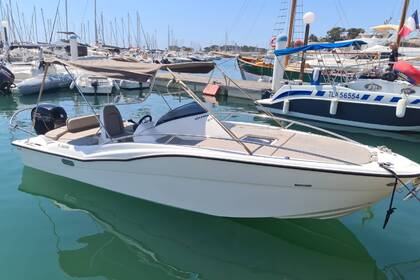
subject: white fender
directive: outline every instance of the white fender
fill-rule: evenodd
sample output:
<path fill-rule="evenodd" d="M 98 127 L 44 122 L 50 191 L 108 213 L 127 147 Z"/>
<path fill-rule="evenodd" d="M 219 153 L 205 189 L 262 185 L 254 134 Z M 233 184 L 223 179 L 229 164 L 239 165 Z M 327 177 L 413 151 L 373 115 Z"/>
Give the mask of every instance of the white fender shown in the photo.
<path fill-rule="evenodd" d="M 405 117 L 407 105 L 407 99 L 405 98 L 403 98 L 399 100 L 396 107 L 396 117 L 401 118 Z"/>
<path fill-rule="evenodd" d="M 336 115 L 338 107 L 338 102 L 339 102 L 337 98 L 331 100 L 330 109 L 329 113 L 332 115 Z"/>
<path fill-rule="evenodd" d="M 69 87 L 72 91 L 74 89 L 75 85 L 75 81 L 73 80 L 70 85 Z"/>
<path fill-rule="evenodd" d="M 120 87 L 118 83 L 114 80 L 112 81 L 113 85 L 117 91 L 120 91 Z"/>
<path fill-rule="evenodd" d="M 283 103 L 283 107 L 282 111 L 283 109 L 283 114 L 288 114 L 289 112 L 290 101 L 289 100 L 285 100 Z"/>

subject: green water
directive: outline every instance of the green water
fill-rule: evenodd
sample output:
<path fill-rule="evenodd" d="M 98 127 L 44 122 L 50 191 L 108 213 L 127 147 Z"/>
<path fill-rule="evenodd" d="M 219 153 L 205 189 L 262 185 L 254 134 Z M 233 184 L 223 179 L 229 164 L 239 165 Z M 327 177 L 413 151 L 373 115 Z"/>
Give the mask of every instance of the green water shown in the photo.
<path fill-rule="evenodd" d="M 0 279 L 420 279 L 420 205 L 416 200 L 402 201 L 403 194 L 397 194 L 396 210 L 386 230 L 381 230 L 388 201 L 384 200 L 370 208 L 340 219 L 324 220 L 228 219 L 208 216 L 163 206 L 128 197 L 91 186 L 24 167 L 10 141 L 15 137 L 23 137 L 22 133 L 11 134 L 8 130 L 8 120 L 15 110 L 31 106 L 35 101 L 35 97 L 24 98 L 1 96 L 0 101 Z M 397 152 L 420 162 L 420 136 L 391 134 L 369 135 L 364 131 L 344 129 L 341 133 L 372 145 L 385 145 Z M 154 94 L 141 105 L 126 105 L 120 107 L 124 116 L 136 119 L 146 113 L 158 116 L 168 111 L 165 103 L 159 95 Z M 87 107 L 80 105 L 80 99 L 69 93 L 47 94 L 43 101 L 61 104 L 70 115 L 87 111 Z M 251 111 L 252 107 L 245 101 L 229 99 L 220 101 L 220 106 L 213 105 L 214 109 L 244 110 Z M 187 102 L 184 97 L 170 96 L 165 98 L 171 107 Z M 141 95 L 136 92 L 121 96 L 120 102 L 135 100 Z M 91 98 L 90 102 L 98 105 L 106 102 L 106 97 Z M 310 198 L 302 197 L 301 203 Z"/>

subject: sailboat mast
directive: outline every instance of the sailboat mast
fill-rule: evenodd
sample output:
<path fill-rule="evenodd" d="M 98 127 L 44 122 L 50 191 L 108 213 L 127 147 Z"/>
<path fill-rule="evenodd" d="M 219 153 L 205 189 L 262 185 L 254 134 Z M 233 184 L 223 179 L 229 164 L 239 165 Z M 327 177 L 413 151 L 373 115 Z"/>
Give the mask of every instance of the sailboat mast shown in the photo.
<path fill-rule="evenodd" d="M 297 0 L 292 0 L 291 3 L 290 15 L 288 33 L 286 47 L 286 48 L 290 48 L 292 42 L 294 30 L 294 25 L 296 12 Z M 285 67 L 288 65 L 289 61 L 289 56 L 286 56 L 285 59 Z"/>
<path fill-rule="evenodd" d="M 101 12 L 101 30 L 102 40 L 102 44 L 105 45 L 105 31 L 103 17 L 103 12 Z"/>
<path fill-rule="evenodd" d="M 68 34 L 69 30 L 68 25 L 68 4 L 67 0 L 65 0 L 65 15 L 66 31 L 67 35 L 66 36 L 68 40 Z"/>
<path fill-rule="evenodd" d="M 131 48 L 132 47 L 131 42 L 131 36 L 130 23 L 131 19 L 130 21 L 130 15 L 128 12 L 127 17 L 127 25 L 128 41 L 128 48 Z"/>
<path fill-rule="evenodd" d="M 95 30 L 95 44 L 98 45 L 98 35 L 97 20 L 97 11 L 96 6 L 97 8 L 96 1 L 97 0 L 94 0 L 94 22 L 95 28 L 94 26 Z"/>
<path fill-rule="evenodd" d="M 36 7 L 34 5 L 33 9 L 34 7 L 34 22 L 35 26 L 34 28 L 35 34 L 35 38 L 37 44 L 39 42 L 38 33 L 37 15 Z"/>
<path fill-rule="evenodd" d="M 399 30 L 398 28 L 397 43 L 396 41 L 397 48 L 399 48 L 401 41 L 402 38 L 401 37 L 400 32 L 404 25 L 407 12 L 407 11 L 409 4 L 410 1 L 409 0 L 405 0 L 400 21 Z"/>

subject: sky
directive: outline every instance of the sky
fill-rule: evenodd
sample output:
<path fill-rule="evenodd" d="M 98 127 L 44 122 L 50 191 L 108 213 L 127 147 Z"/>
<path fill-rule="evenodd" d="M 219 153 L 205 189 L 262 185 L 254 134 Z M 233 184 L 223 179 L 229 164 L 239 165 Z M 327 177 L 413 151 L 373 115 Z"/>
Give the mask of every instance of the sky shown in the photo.
<path fill-rule="evenodd" d="M 144 34 L 160 48 L 166 48 L 168 44 L 168 27 L 171 31 L 172 37 L 179 45 L 191 46 L 196 48 L 216 44 L 233 43 L 263 47 L 267 47 L 270 40 L 281 9 L 290 0 L 146 0 L 97 0 L 98 23 L 103 15 L 106 43 L 113 43 L 117 40 L 120 46 L 123 40 L 128 44 L 127 19 L 130 14 L 131 38 L 133 46 L 136 27 L 136 12 L 138 12 L 144 29 Z M 315 21 L 311 27 L 311 32 L 319 36 L 324 36 L 327 30 L 335 26 L 347 28 L 352 27 L 360 27 L 367 30 L 372 26 L 381 24 L 390 17 L 392 23 L 398 24 L 403 0 L 298 0 L 304 4 L 297 8 L 304 12 L 311 11 L 315 13 Z M 46 25 L 50 22 L 51 27 L 54 18 L 59 0 L 2 0 L 3 14 L 7 5 L 11 3 L 16 22 L 19 8 L 21 25 L 29 26 L 34 22 L 34 9 L 36 10 L 38 39 L 45 42 L 45 34 L 42 22 L 41 9 L 42 8 Z M 83 33 L 86 41 L 94 42 L 93 14 L 94 0 L 68 0 L 69 30 L 79 34 Z M 57 25 L 61 22 L 61 26 L 54 29 L 63 29 L 65 20 L 64 5 L 65 0 L 61 0 Z M 419 6 L 420 0 L 411 0 L 409 11 L 409 15 Z M 82 32 L 82 22 L 86 31 L 89 22 L 90 32 Z M 121 23 L 122 18 L 124 22 L 124 29 Z M 140 39 L 144 43 L 144 35 Z"/>

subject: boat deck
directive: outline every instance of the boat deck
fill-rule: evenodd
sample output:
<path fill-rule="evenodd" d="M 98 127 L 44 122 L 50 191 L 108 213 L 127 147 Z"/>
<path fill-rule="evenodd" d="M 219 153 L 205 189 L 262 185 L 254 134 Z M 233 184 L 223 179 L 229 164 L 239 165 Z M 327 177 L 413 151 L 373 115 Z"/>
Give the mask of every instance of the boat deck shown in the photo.
<path fill-rule="evenodd" d="M 338 139 L 314 134 L 306 133 L 280 128 L 240 123 L 225 123 L 230 129 L 255 156 L 261 156 L 296 159 L 326 163 L 341 164 L 362 165 L 371 162 L 371 153 L 367 148 L 350 142 Z M 155 135 L 146 135 L 143 141 L 140 136 L 136 136 L 139 142 L 155 143 L 175 145 L 192 146 L 200 148 L 245 153 L 244 146 L 232 139 L 185 136 L 169 134 Z M 100 137 L 100 127 L 89 127 L 71 133 L 66 126 L 48 132 L 46 136 L 54 140 L 65 143 L 78 146 L 93 145 L 98 145 Z M 128 136 L 132 135 L 132 124 L 125 122 L 126 131 Z M 131 137 L 120 140 L 122 141 L 133 141 Z"/>
<path fill-rule="evenodd" d="M 267 135 L 267 128 L 250 126 L 240 124 L 231 128 L 232 132 L 240 139 L 245 140 L 244 137 L 252 137 L 256 138 L 261 137 L 267 139 L 275 139 L 268 145 L 264 145 L 257 143 L 250 143 L 251 141 L 244 143 L 247 147 L 254 155 L 285 158 L 307 160 L 328 163 L 361 165 L 371 162 L 371 152 L 364 147 L 341 140 L 333 138 L 312 134 L 306 134 L 284 129 L 271 129 Z M 244 147 L 240 144 L 229 139 L 208 139 L 202 140 L 184 139 L 175 137 L 166 144 L 185 145 L 193 145 L 197 147 L 209 149 L 225 150 L 239 152 L 244 152 Z"/>

